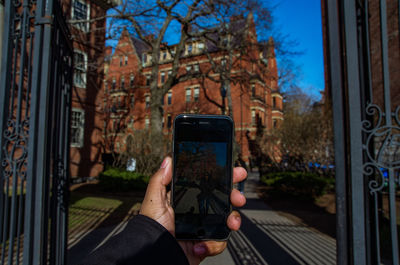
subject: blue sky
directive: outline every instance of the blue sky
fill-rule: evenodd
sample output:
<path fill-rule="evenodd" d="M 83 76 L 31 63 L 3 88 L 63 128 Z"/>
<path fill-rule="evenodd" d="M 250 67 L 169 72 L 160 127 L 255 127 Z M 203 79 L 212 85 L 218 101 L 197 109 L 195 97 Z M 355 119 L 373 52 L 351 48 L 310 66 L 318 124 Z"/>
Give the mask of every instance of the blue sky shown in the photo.
<path fill-rule="evenodd" d="M 324 90 L 324 76 L 323 57 L 322 30 L 320 4 L 320 0 L 279 0 L 274 2 L 275 8 L 273 14 L 275 21 L 275 27 L 285 35 L 288 35 L 292 39 L 297 41 L 298 45 L 297 50 L 303 52 L 301 55 L 297 56 L 295 62 L 300 68 L 299 86 L 306 92 L 320 99 L 320 95 L 319 91 Z"/>

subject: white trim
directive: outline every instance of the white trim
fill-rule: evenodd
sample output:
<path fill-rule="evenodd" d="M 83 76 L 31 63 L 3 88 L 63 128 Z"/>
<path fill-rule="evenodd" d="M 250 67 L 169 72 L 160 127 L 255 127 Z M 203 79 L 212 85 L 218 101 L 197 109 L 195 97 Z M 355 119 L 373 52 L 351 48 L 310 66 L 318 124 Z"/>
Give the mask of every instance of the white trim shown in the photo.
<path fill-rule="evenodd" d="M 85 52 L 78 49 L 74 49 L 74 54 L 79 54 L 83 55 L 84 59 L 84 66 L 81 70 L 81 68 L 76 68 L 82 71 L 82 69 L 84 73 L 82 77 L 83 84 L 76 83 L 75 74 L 75 70 L 76 66 L 74 64 L 74 68 L 73 81 L 74 86 L 81 88 L 86 88 L 87 81 L 87 77 L 88 61 L 87 55 Z"/>
<path fill-rule="evenodd" d="M 72 25 L 76 28 L 86 33 L 90 31 L 90 22 L 89 24 L 90 18 L 90 3 L 80 0 L 72 0 L 71 5 L 71 17 L 73 21 L 74 19 L 74 2 L 77 1 L 81 3 L 86 5 L 87 7 L 87 22 L 82 22 L 85 23 L 86 23 L 86 28 L 82 28 L 79 24 L 81 23 L 73 23 Z"/>
<path fill-rule="evenodd" d="M 254 110 L 259 110 L 263 112 L 265 112 L 265 109 L 257 106 L 254 106 L 249 109 Z"/>
<path fill-rule="evenodd" d="M 275 92 L 271 93 L 272 98 L 273 97 L 277 97 L 281 99 L 283 99 L 282 95 L 276 92 Z"/>
<path fill-rule="evenodd" d="M 81 120 L 77 122 L 80 122 L 80 124 L 76 126 L 72 126 L 73 124 L 72 116 L 73 117 L 72 113 L 71 114 L 71 132 L 73 128 L 77 128 L 80 129 L 79 132 L 79 137 L 78 142 L 73 143 L 72 140 L 72 136 L 70 146 L 79 148 L 83 147 L 84 143 L 84 137 L 85 119 L 85 111 L 82 109 L 76 108 L 72 108 L 72 112 L 78 112 L 81 114 Z"/>

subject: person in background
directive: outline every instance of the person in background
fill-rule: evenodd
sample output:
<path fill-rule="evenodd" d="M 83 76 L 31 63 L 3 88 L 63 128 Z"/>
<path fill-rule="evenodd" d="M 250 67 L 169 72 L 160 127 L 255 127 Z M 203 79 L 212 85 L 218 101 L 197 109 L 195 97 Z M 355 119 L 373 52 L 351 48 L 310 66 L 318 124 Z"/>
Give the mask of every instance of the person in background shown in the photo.
<path fill-rule="evenodd" d="M 147 265 L 157 265 L 161 264 L 172 265 L 197 265 L 208 256 L 213 256 L 222 253 L 227 245 L 227 241 L 177 241 L 174 236 L 175 234 L 174 211 L 170 203 L 170 194 L 166 188 L 170 183 L 172 179 L 172 158 L 166 157 L 159 169 L 150 179 L 142 205 L 139 214 L 130 220 L 124 230 L 110 239 L 104 244 L 91 253 L 82 261 L 81 265 L 126 265 L 130 264 Z M 240 214 L 236 211 L 232 211 L 227 220 L 227 225 L 231 230 L 236 231 L 240 228 L 241 222 Z M 246 201 L 245 197 L 237 190 L 233 189 L 230 197 L 232 205 L 236 207 L 242 207 Z M 237 183 L 245 179 L 247 175 L 246 169 L 237 166 L 233 171 L 233 182 Z"/>

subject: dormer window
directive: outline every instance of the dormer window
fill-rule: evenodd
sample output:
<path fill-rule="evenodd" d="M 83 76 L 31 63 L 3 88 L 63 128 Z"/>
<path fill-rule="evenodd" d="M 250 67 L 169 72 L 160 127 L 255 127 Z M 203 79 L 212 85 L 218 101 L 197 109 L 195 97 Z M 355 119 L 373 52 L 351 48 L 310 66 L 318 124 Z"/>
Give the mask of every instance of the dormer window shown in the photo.
<path fill-rule="evenodd" d="M 147 54 L 145 53 L 143 54 L 142 55 L 142 63 L 144 66 L 147 62 Z"/>
<path fill-rule="evenodd" d="M 205 47 L 203 42 L 199 42 L 201 43 L 198 43 L 198 48 L 199 52 L 202 52 L 204 50 L 204 46 Z"/>
<path fill-rule="evenodd" d="M 162 54 L 162 59 L 165 60 L 167 59 L 167 53 L 164 51 Z"/>
<path fill-rule="evenodd" d="M 192 54 L 193 50 L 193 44 L 191 43 L 189 44 L 188 44 L 187 48 L 187 52 L 189 55 Z"/>

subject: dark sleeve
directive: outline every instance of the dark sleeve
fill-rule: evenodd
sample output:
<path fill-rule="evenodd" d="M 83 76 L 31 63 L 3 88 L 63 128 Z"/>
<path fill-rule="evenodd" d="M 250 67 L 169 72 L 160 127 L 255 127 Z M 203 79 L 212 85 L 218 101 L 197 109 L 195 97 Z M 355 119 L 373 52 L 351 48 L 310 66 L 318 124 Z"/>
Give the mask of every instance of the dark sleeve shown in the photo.
<path fill-rule="evenodd" d="M 128 265 L 137 264 L 156 265 L 160 264 L 189 265 L 187 258 L 177 241 L 162 225 L 152 219 L 142 215 L 138 215 L 129 221 L 125 229 L 121 232 L 109 240 L 103 245 L 92 253 L 90 253 L 80 265 Z"/>

